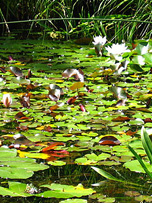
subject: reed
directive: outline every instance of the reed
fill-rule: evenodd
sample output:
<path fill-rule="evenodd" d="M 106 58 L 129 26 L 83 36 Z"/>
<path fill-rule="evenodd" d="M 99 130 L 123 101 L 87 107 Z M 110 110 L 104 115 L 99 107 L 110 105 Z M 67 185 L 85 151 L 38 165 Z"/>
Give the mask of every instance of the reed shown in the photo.
<path fill-rule="evenodd" d="M 74 38 L 87 36 L 88 37 L 95 35 L 106 35 L 109 41 L 116 42 L 120 42 L 124 40 L 131 42 L 135 39 L 140 38 L 151 38 L 152 33 L 151 28 L 152 28 L 152 24 L 147 22 L 152 22 L 152 9 L 151 0 L 125 0 L 121 1 L 117 0 L 100 0 L 102 1 L 96 0 L 85 1 L 79 0 L 27 0 L 25 5 L 24 0 L 17 1 L 19 0 L 9 1 L 11 0 L 2 0 L 0 3 L 1 10 L 0 15 L 1 21 L 4 23 L 3 28 L 3 33 L 9 32 L 7 31 L 12 29 L 12 27 L 16 29 L 19 27 L 28 29 L 30 34 L 32 32 L 40 31 L 44 34 L 51 31 L 56 32 L 56 31 L 60 32 L 68 38 Z M 15 21 L 20 22 L 20 27 L 14 22 L 13 26 L 8 23 L 11 21 Z M 27 23 L 23 23 L 23 20 L 34 20 Z"/>

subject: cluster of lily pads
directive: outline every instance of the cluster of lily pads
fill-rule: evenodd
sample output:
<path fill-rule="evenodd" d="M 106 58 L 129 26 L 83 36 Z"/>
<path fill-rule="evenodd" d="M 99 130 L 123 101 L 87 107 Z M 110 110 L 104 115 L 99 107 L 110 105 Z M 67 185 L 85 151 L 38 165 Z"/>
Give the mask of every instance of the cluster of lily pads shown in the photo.
<path fill-rule="evenodd" d="M 134 66 L 133 68 L 137 69 L 140 70 L 140 66 L 146 65 L 145 64 L 146 62 L 150 64 L 152 64 L 151 60 L 151 56 L 152 50 L 151 43 L 147 41 L 147 44 L 144 40 L 137 48 L 135 48 L 137 44 L 133 44 L 132 51 L 126 46 L 125 42 L 124 42 L 121 44 L 112 44 L 111 48 L 110 46 L 105 47 L 106 41 L 107 41 L 106 37 L 98 36 L 96 37 L 94 37 L 94 39 L 93 43 L 95 47 L 95 50 L 98 56 L 102 56 L 104 51 L 104 46 L 109 55 L 112 61 L 113 59 L 114 61 L 114 62 L 110 67 L 113 71 L 116 74 L 120 74 L 127 69 L 127 65 L 130 63 L 131 66 Z M 135 68 L 134 64 L 138 65 L 137 64 L 139 65 Z"/>
<path fill-rule="evenodd" d="M 151 127 L 151 86 L 150 82 L 151 78 L 152 52 L 152 41 L 148 41 L 142 40 L 133 45 L 119 44 L 114 44 L 106 43 L 106 37 L 99 36 L 94 38 L 93 42 L 98 58 L 91 48 L 78 46 L 71 51 L 72 46 L 68 49 L 64 43 L 62 48 L 50 48 L 50 44 L 42 48 L 41 52 L 35 48 L 35 52 L 27 43 L 28 50 L 33 57 L 32 62 L 22 62 L 11 59 L 3 61 L 1 65 L 1 101 L 2 119 L 0 123 L 2 127 L 1 134 L 1 149 L 3 156 L 1 162 L 1 171 L 0 175 L 2 178 L 19 179 L 25 179 L 31 177 L 35 171 L 49 169 L 48 164 L 58 167 L 68 164 L 68 158 L 76 153 L 76 157 L 71 160 L 71 164 L 84 165 L 124 166 L 132 171 L 145 172 L 136 160 L 132 160 L 133 156 L 126 147 L 126 143 L 135 148 L 140 155 L 145 155 L 139 136 L 139 130 L 144 123 L 146 127 Z M 26 195 L 32 196 L 34 192 L 35 196 L 55 197 L 56 190 L 55 185 L 47 186 L 51 191 L 42 192 L 29 185 L 9 182 L 9 188 L 0 187 L 2 195 L 12 195 L 12 186 L 16 185 L 16 189 L 20 185 Z M 40 164 L 36 163 L 36 159 L 45 160 Z M 9 156 L 12 152 L 12 161 L 14 162 L 10 162 Z M 13 193 L 17 196 L 23 196 L 23 194 Z M 67 198 L 73 197 L 68 192 Z M 93 189 L 86 194 L 94 193 Z M 21 170 L 18 176 L 17 169 Z M 22 165 L 17 164 L 22 160 Z M 47 52 L 45 57 L 44 49 Z M 69 190 L 73 192 L 74 188 Z M 63 192 L 61 199 L 65 194 Z M 75 197 L 81 197 L 76 194 Z"/>

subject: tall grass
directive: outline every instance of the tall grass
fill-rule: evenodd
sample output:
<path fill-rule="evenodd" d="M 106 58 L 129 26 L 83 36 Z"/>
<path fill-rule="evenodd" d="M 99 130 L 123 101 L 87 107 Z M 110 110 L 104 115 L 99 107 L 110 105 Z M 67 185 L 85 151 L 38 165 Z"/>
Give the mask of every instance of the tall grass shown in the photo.
<path fill-rule="evenodd" d="M 72 37 L 76 38 L 79 37 L 91 37 L 94 35 L 106 35 L 110 41 L 121 42 L 123 38 L 127 41 L 132 41 L 136 38 L 151 38 L 152 32 L 152 23 L 145 23 L 145 21 L 152 22 L 152 7 L 151 0 L 122 0 L 124 1 L 116 0 L 89 0 L 85 1 L 81 0 L 26 0 L 26 4 L 24 0 L 1 0 L 0 5 L 1 10 L 0 17 L 3 22 L 5 21 L 5 26 L 3 26 L 3 33 L 8 31 L 9 26 L 11 31 L 14 26 L 17 30 L 18 25 L 14 24 L 13 26 L 8 23 L 10 21 L 17 21 L 33 19 L 34 21 L 27 23 L 21 23 L 20 26 L 22 28 L 27 28 L 29 32 L 34 31 L 40 31 L 44 33 L 51 31 L 55 32 L 59 31 L 67 37 L 65 38 Z M 39 19 L 48 19 L 44 21 L 40 21 Z M 87 18 L 90 20 L 84 20 L 81 18 Z M 58 18 L 61 20 L 52 20 Z M 135 20 L 133 22 L 128 20 Z M 121 21 L 117 21 L 118 18 Z M 94 20 L 98 18 L 99 20 Z"/>

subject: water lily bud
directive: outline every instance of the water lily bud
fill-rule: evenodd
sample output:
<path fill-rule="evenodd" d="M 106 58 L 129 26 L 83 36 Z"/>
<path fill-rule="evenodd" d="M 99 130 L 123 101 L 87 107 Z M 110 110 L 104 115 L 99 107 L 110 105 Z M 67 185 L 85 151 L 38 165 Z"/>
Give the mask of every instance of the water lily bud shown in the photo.
<path fill-rule="evenodd" d="M 95 38 L 94 36 L 94 42 L 93 43 L 95 47 L 95 50 L 98 56 L 102 56 L 102 50 L 103 46 L 106 42 L 107 41 L 106 36 L 104 37 L 100 36 L 96 36 Z"/>
<path fill-rule="evenodd" d="M 2 101 L 4 105 L 4 106 L 9 107 L 12 103 L 12 99 L 10 95 L 11 94 L 4 94 L 2 100 Z"/>

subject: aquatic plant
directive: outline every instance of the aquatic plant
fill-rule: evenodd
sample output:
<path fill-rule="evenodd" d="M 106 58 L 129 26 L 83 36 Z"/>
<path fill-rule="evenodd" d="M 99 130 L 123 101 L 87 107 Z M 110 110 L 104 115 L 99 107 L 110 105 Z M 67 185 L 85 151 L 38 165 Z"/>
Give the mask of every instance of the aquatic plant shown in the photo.
<path fill-rule="evenodd" d="M 7 94 L 3 94 L 2 103 L 3 103 L 5 107 L 9 107 L 12 103 L 12 98 L 9 93 L 5 93 Z"/>
<path fill-rule="evenodd" d="M 97 36 L 92 39 L 95 41 L 91 42 L 94 44 L 95 48 L 95 50 L 98 56 L 102 56 L 102 49 L 107 40 L 105 35 L 105 37 L 99 36 Z"/>
<path fill-rule="evenodd" d="M 151 166 L 152 162 L 152 142 L 148 134 L 144 128 L 145 127 L 142 127 L 141 132 L 141 139 L 143 147 L 148 158 L 150 163 L 147 162 L 142 159 L 140 155 L 129 145 L 128 146 L 129 149 L 138 161 L 141 167 L 144 171 L 149 177 L 152 181 L 152 170 Z M 92 167 L 93 169 L 101 175 L 108 179 L 115 181 L 122 182 L 127 182 L 119 178 L 117 178 L 107 172 L 102 169 L 96 167 Z M 128 166 L 127 167 L 131 170 L 133 167 L 135 171 L 140 169 L 135 169 L 138 168 L 140 167 L 138 165 L 137 167 L 137 162 L 135 162 L 131 164 L 130 163 L 134 161 L 130 161 L 130 162 L 123 164 Z M 130 182 L 130 184 L 135 184 L 137 183 Z"/>
<path fill-rule="evenodd" d="M 130 50 L 126 47 L 125 43 L 120 44 L 116 43 L 118 44 L 112 44 L 112 45 L 110 48 L 109 46 L 104 48 L 107 50 L 111 57 L 118 61 L 121 61 L 122 59 L 122 54 L 128 52 L 130 52 Z"/>
<path fill-rule="evenodd" d="M 97 1 L 93 0 L 89 1 L 83 1 L 79 0 L 75 1 L 65 1 L 67 0 L 59 1 L 51 1 L 45 0 L 33 1 L 27 0 L 26 6 L 23 0 L 18 3 L 18 1 L 11 2 L 8 0 L 2 0 L 0 4 L 0 16 L 3 22 L 0 24 L 3 30 L 3 35 L 6 31 L 9 35 L 14 28 L 24 28 L 23 33 L 25 28 L 28 28 L 27 33 L 28 37 L 33 31 L 36 32 L 41 31 L 41 35 L 43 31 L 43 38 L 46 34 L 50 36 L 50 33 L 54 33 L 53 37 L 57 37 L 63 36 L 67 39 L 70 37 L 74 38 L 85 37 L 90 37 L 94 35 L 100 35 L 102 34 L 112 41 L 119 42 L 119 43 L 124 39 L 130 42 L 137 38 L 150 38 L 152 33 L 151 32 L 151 25 L 152 21 L 151 9 L 152 11 L 151 1 L 137 0 L 117 1 L 119 0 L 111 1 Z M 9 22 L 15 19 L 15 22 Z"/>

